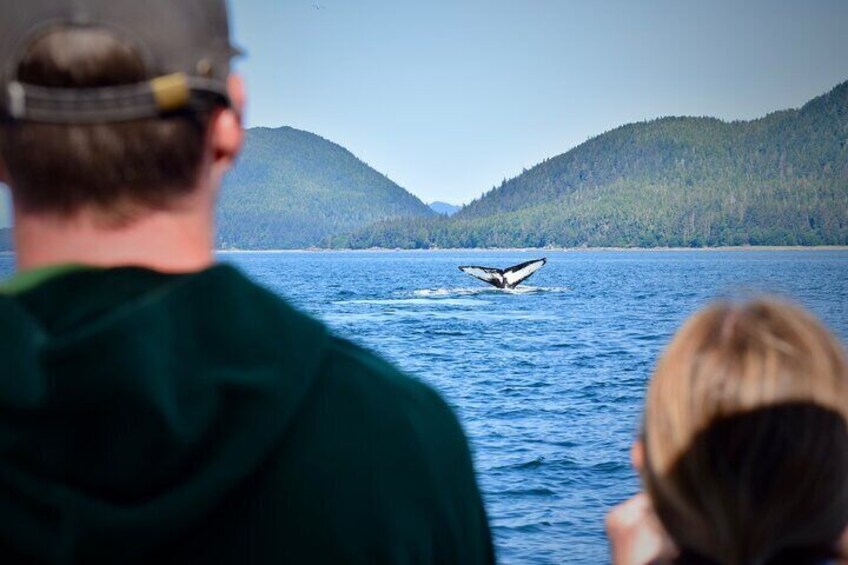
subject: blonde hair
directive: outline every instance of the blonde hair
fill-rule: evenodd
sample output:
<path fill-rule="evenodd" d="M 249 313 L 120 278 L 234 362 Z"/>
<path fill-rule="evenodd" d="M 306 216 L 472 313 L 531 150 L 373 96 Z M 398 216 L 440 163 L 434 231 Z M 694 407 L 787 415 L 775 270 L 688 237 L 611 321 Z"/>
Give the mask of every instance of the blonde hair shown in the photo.
<path fill-rule="evenodd" d="M 642 478 L 659 516 L 674 540 L 686 551 L 722 563 L 737 564 L 778 562 L 788 557 L 802 563 L 805 553 L 828 552 L 848 522 L 848 364 L 840 344 L 814 317 L 798 307 L 772 299 L 760 299 L 741 304 L 719 303 L 696 314 L 681 328 L 658 363 L 647 393 L 644 423 L 645 464 Z"/>

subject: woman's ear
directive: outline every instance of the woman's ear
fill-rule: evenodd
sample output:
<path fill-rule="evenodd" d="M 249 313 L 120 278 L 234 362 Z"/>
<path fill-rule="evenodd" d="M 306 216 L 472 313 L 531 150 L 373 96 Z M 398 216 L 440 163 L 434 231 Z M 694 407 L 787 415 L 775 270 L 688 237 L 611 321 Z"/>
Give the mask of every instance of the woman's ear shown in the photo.
<path fill-rule="evenodd" d="M 632 445 L 631 450 L 631 463 L 634 468 L 640 473 L 642 472 L 644 464 L 644 445 L 642 439 L 636 439 Z"/>

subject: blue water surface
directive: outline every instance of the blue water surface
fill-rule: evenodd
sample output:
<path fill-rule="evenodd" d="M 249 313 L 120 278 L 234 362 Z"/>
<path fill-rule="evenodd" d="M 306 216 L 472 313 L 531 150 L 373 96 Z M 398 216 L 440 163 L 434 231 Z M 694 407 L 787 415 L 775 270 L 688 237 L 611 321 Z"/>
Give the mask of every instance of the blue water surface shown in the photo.
<path fill-rule="evenodd" d="M 597 563 L 609 560 L 602 520 L 607 509 L 638 491 L 638 480 L 629 465 L 629 448 L 638 426 L 646 383 L 658 354 L 684 318 L 713 299 L 769 292 L 796 300 L 820 316 L 845 342 L 848 337 L 848 250 L 825 251 L 605 251 L 547 252 L 548 265 L 515 291 L 499 291 L 458 271 L 457 265 L 472 264 L 504 267 L 541 256 L 540 252 L 471 251 L 222 253 L 219 259 L 234 264 L 295 305 L 325 321 L 336 332 L 386 356 L 404 370 L 436 388 L 457 411 L 470 438 L 501 563 Z"/>
<path fill-rule="evenodd" d="M 629 448 L 638 427 L 645 385 L 659 352 L 684 318 L 714 298 L 744 296 L 766 291 L 795 299 L 815 312 L 845 340 L 848 335 L 848 251 L 551 252 L 548 265 L 515 291 L 500 291 L 459 272 L 457 265 L 472 264 L 506 267 L 541 255 L 537 252 L 428 252 L 248 253 L 222 254 L 221 259 L 235 264 L 296 305 L 322 319 L 338 333 L 380 353 L 441 392 L 458 412 L 470 438 L 502 563 L 593 563 L 609 559 L 602 523 L 606 509 L 637 491 L 637 479 L 629 464 Z"/>

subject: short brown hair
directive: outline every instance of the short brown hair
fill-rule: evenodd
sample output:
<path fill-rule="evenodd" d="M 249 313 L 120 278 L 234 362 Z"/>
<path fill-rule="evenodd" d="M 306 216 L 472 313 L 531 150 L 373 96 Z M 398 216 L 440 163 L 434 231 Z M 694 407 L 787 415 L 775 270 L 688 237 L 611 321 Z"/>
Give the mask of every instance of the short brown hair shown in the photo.
<path fill-rule="evenodd" d="M 190 192 L 195 185 L 200 168 L 209 113 L 188 111 L 166 117 L 122 122 L 85 124 L 5 123 L 0 126 L 0 155 L 7 168 L 16 205 L 27 212 L 69 215 L 83 208 L 92 208 L 114 219 L 120 220 L 142 209 L 161 209 Z M 151 78 L 156 69 L 145 69 L 137 51 L 106 31 L 93 28 L 66 28 L 49 32 L 34 41 L 19 66 L 17 79 L 22 82 L 39 86 L 73 88 L 90 88 L 137 83 Z"/>
<path fill-rule="evenodd" d="M 684 554 L 701 556 L 701 561 L 738 565 L 752 563 L 811 563 L 829 556 L 848 521 L 848 366 L 840 344 L 814 317 L 800 308 L 768 298 L 741 304 L 721 303 L 696 314 L 678 333 L 657 365 L 647 396 L 644 427 L 645 461 L 642 478 L 660 519 Z"/>

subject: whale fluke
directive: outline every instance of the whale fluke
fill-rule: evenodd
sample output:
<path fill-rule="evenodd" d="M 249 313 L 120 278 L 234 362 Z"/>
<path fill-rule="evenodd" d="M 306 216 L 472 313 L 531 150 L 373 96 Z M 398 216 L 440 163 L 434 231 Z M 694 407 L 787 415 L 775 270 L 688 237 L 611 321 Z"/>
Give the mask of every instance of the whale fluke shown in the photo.
<path fill-rule="evenodd" d="M 472 276 L 490 284 L 498 288 L 512 289 L 525 280 L 547 263 L 545 258 L 529 261 L 502 270 L 497 268 L 477 266 L 458 266 L 460 270 Z"/>

